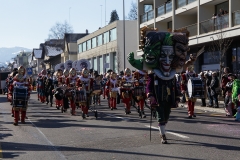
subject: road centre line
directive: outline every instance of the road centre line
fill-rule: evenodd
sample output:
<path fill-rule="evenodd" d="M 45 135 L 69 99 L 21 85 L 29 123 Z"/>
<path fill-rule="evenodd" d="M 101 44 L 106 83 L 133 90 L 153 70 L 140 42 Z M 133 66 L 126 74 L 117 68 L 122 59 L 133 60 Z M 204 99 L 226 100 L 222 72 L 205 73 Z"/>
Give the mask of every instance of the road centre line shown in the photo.
<path fill-rule="evenodd" d="M 188 137 L 174 132 L 166 131 L 166 133 L 174 135 L 181 138 L 190 138 Z M 151 126 L 152 129 L 159 130 L 159 128 L 157 127 Z M 144 125 L 149 128 L 151 127 L 148 125 Z"/>

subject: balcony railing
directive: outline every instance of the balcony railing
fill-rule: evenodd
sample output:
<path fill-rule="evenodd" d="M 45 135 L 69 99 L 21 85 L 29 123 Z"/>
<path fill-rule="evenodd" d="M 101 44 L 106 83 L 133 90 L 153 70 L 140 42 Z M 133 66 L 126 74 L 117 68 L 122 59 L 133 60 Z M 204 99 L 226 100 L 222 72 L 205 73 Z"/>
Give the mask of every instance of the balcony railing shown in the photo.
<path fill-rule="evenodd" d="M 147 22 L 148 21 L 154 18 L 154 10 L 150 10 L 152 11 L 149 11 L 145 13 L 141 16 L 141 23 Z"/>
<path fill-rule="evenodd" d="M 179 8 L 187 5 L 193 2 L 198 1 L 196 0 L 176 0 L 176 7 Z"/>
<path fill-rule="evenodd" d="M 240 25 L 240 10 L 233 12 L 233 26 L 235 26 Z"/>
<path fill-rule="evenodd" d="M 184 27 L 180 28 L 181 29 L 186 29 L 190 32 L 189 33 L 190 38 L 192 36 L 196 36 L 197 34 L 197 24 L 198 23 L 194 24 Z"/>
<path fill-rule="evenodd" d="M 172 11 L 172 1 L 167 2 L 169 3 L 165 3 L 158 7 L 157 10 L 157 16 L 160 16 Z"/>
<path fill-rule="evenodd" d="M 227 13 L 226 15 L 218 16 L 214 18 L 201 22 L 200 23 L 200 34 L 206 33 L 227 28 L 229 27 L 229 16 Z"/>

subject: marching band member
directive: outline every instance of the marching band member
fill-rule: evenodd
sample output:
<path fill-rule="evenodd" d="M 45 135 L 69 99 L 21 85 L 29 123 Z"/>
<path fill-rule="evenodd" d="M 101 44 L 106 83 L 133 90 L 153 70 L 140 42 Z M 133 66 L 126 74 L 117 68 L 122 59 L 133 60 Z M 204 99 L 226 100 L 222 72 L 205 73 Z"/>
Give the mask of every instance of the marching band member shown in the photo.
<path fill-rule="evenodd" d="M 110 107 L 112 109 L 110 110 L 117 109 L 116 106 L 116 102 L 117 94 L 119 91 L 119 87 L 118 89 L 119 85 L 117 79 L 117 74 L 114 72 L 113 71 L 110 75 L 110 78 L 106 84 L 106 88 L 109 90 L 106 92 L 109 92 L 110 100 L 109 98 L 110 103 Z"/>
<path fill-rule="evenodd" d="M 46 103 L 47 105 L 50 101 L 50 105 L 52 108 L 53 100 L 53 93 L 54 85 L 53 80 L 51 76 L 51 71 L 47 71 L 47 75 L 45 83 L 45 89 Z M 50 96 L 50 100 L 49 98 Z"/>
<path fill-rule="evenodd" d="M 60 69 L 58 69 L 56 74 L 57 86 L 58 87 L 62 86 L 63 82 L 63 76 L 62 78 L 63 74 L 63 71 Z M 55 101 L 56 105 L 56 108 L 61 108 L 59 107 L 63 106 L 63 100 L 61 99 L 60 101 L 60 97 L 58 100 L 57 97 Z M 57 90 L 56 92 L 55 95 L 56 97 L 56 94 L 59 94 Z"/>
<path fill-rule="evenodd" d="M 75 69 L 73 68 L 71 68 L 69 72 L 69 76 L 67 77 L 66 82 L 67 87 L 73 89 L 75 92 L 75 85 L 78 79 L 77 73 Z M 68 97 L 70 101 L 70 105 L 72 110 L 71 113 L 72 115 L 76 115 L 75 108 L 76 110 L 75 98 L 74 96 L 76 95 L 70 95 L 72 96 Z"/>
<path fill-rule="evenodd" d="M 89 107 L 90 95 L 92 91 L 93 83 L 93 79 L 91 78 L 89 78 L 89 70 L 86 68 L 84 68 L 81 73 L 81 75 L 77 81 L 76 85 L 81 93 L 82 92 L 83 92 L 83 96 L 81 100 L 80 99 L 80 104 L 82 111 L 82 117 L 85 118 L 86 118 L 87 115 L 88 117 L 88 111 Z"/>
<path fill-rule="evenodd" d="M 147 118 L 146 117 L 146 116 L 144 112 L 144 103 L 146 98 L 145 87 L 145 80 L 147 80 L 147 75 L 146 71 L 137 70 L 139 71 L 135 71 L 133 75 L 134 77 L 134 92 L 133 94 L 135 98 L 134 98 L 137 104 L 138 108 L 139 117 Z"/>
<path fill-rule="evenodd" d="M 62 77 L 62 86 L 65 87 L 66 87 L 66 79 L 68 78 L 69 74 L 69 70 L 68 69 L 64 69 Z M 68 98 L 66 95 L 67 94 L 64 94 L 63 99 L 63 104 L 62 106 L 64 109 L 65 112 L 69 107 L 68 101 L 69 103 Z M 58 106 L 57 109 L 60 109 Z M 66 90 L 66 88 L 63 89 Z"/>
<path fill-rule="evenodd" d="M 46 71 L 45 69 L 41 71 L 41 78 L 39 80 L 39 85 L 40 97 L 40 101 L 43 103 L 45 103 L 45 86 L 43 85 L 45 85 Z"/>
<path fill-rule="evenodd" d="M 40 81 L 42 76 L 40 72 L 38 75 L 37 82 L 37 90 L 38 102 L 40 99 L 40 92 L 41 88 L 40 90 L 41 82 L 42 81 Z"/>
<path fill-rule="evenodd" d="M 28 81 L 27 83 L 25 73 L 26 72 L 24 67 L 22 66 L 21 65 L 18 69 L 18 73 L 13 79 L 14 82 L 13 83 L 14 86 L 18 85 L 22 85 L 28 87 L 28 94 L 27 92 L 28 99 L 27 99 L 28 101 L 30 94 Z M 20 107 L 14 104 L 13 108 L 14 112 L 14 123 L 12 124 L 17 125 L 18 125 L 19 116 L 19 112 L 21 112 L 21 122 L 24 123 L 25 123 L 26 113 L 27 107 L 27 103 L 26 106 L 22 107 Z M 20 102 L 18 103 L 22 103 L 24 102 Z"/>
<path fill-rule="evenodd" d="M 131 113 L 130 109 L 131 105 L 132 95 L 131 89 L 132 85 L 132 77 L 131 70 L 128 68 L 126 68 L 124 72 L 124 76 L 122 77 L 121 84 L 121 94 L 122 102 L 124 103 L 125 107 L 125 114 L 129 114 Z"/>
<path fill-rule="evenodd" d="M 197 77 L 196 73 L 194 71 L 194 67 L 193 65 L 189 65 L 187 68 L 187 70 L 185 74 L 184 72 L 181 76 L 182 78 L 181 85 L 181 90 L 182 94 L 185 94 L 186 99 L 188 107 L 188 118 L 196 117 L 196 115 L 194 113 L 194 107 L 196 100 L 196 98 L 190 98 L 188 94 L 188 90 L 187 85 L 189 79 L 192 78 Z"/>

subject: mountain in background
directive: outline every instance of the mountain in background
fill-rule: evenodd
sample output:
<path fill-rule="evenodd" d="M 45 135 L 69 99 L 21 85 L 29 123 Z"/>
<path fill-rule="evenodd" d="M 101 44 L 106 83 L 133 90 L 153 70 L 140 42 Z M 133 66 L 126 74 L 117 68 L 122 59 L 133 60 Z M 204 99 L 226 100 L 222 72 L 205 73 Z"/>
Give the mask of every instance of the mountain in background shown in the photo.
<path fill-rule="evenodd" d="M 22 47 L 15 47 L 9 48 L 4 47 L 0 48 L 0 62 L 5 63 L 7 61 L 9 61 L 13 58 L 19 53 L 23 51 L 30 52 L 33 50 L 31 49 L 30 49 Z"/>

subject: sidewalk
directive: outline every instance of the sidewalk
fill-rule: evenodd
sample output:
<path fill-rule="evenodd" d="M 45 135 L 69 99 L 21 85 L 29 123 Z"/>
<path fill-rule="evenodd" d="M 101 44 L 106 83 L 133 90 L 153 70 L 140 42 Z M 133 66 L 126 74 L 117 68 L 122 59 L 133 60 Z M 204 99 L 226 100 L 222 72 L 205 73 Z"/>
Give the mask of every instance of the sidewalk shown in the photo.
<path fill-rule="evenodd" d="M 197 101 L 195 105 L 195 109 L 206 111 L 213 112 L 221 113 L 225 114 L 226 113 L 224 109 L 224 103 L 223 101 L 219 101 L 219 108 L 207 107 L 201 107 L 201 99 L 197 99 Z M 187 104 L 185 103 L 179 103 L 179 107 L 183 105 L 183 107 L 187 108 Z M 208 100 L 206 100 L 206 104 L 208 104 Z"/>

